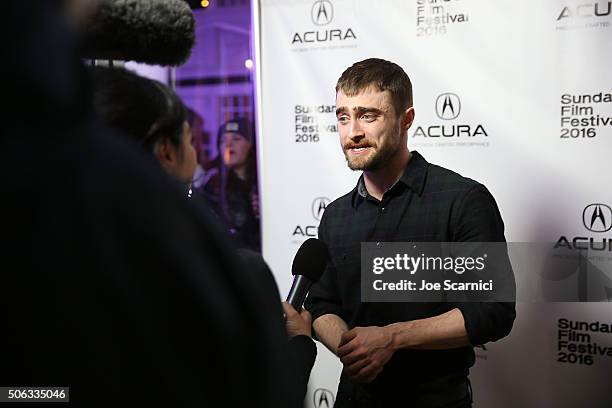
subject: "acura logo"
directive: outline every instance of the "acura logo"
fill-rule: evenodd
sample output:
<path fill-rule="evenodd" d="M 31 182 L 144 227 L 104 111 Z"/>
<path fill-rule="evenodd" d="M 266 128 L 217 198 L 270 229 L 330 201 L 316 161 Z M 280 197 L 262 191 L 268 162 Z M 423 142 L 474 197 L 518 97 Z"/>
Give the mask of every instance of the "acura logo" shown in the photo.
<path fill-rule="evenodd" d="M 311 11 L 311 16 L 312 20 L 315 25 L 326 25 L 332 22 L 333 16 L 333 7 L 332 3 L 328 0 L 318 0 L 314 2 Z"/>
<path fill-rule="evenodd" d="M 318 221 L 320 221 L 323 214 L 327 206 L 331 201 L 331 200 L 325 197 L 318 197 L 313 200 L 312 207 L 312 214 L 314 219 Z"/>
<path fill-rule="evenodd" d="M 450 93 L 441 93 L 436 100 L 436 113 L 439 118 L 445 120 L 451 120 L 456 118 L 459 116 L 461 108 L 461 103 L 459 98 L 456 94 Z"/>
<path fill-rule="evenodd" d="M 586 229 L 593 232 L 606 232 L 612 228 L 612 209 L 607 205 L 599 203 L 587 205 L 583 211 L 583 223 Z"/>
<path fill-rule="evenodd" d="M 334 404 L 334 397 L 333 393 L 329 390 L 321 388 L 314 390 L 313 398 L 314 408 L 332 408 Z"/>

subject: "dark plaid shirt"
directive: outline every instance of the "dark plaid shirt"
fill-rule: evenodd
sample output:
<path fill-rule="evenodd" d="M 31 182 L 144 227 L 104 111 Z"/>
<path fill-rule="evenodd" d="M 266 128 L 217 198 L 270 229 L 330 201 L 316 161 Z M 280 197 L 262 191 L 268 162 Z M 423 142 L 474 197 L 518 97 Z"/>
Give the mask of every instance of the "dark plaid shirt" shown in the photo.
<path fill-rule="evenodd" d="M 319 238 L 329 246 L 331 261 L 319 282 L 313 285 L 305 306 L 313 314 L 313 320 L 325 314 L 337 314 L 352 328 L 358 326 L 383 326 L 391 323 L 421 319 L 438 315 L 457 307 L 463 314 L 466 330 L 472 344 L 477 345 L 496 340 L 508 334 L 515 318 L 514 303 L 361 303 L 360 242 L 505 242 L 503 222 L 494 198 L 483 185 L 444 168 L 429 163 L 417 152 L 412 152 L 412 157 L 399 181 L 385 193 L 380 201 L 368 194 L 362 176 L 354 190 L 328 205 L 319 227 Z M 472 346 L 455 349 L 430 351 L 402 350 L 395 354 L 377 380 L 405 384 L 426 384 L 443 377 L 465 378 L 469 368 L 474 362 L 474 354 Z"/>

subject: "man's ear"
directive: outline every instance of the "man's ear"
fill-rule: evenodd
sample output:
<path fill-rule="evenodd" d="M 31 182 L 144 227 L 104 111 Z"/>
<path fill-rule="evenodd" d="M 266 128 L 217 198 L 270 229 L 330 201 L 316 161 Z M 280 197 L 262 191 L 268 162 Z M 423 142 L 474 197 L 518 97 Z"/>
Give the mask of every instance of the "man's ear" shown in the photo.
<path fill-rule="evenodd" d="M 404 129 L 404 130 L 408 130 L 411 126 L 414 120 L 415 116 L 415 111 L 413 107 L 408 107 L 404 112 L 402 122 Z"/>
<path fill-rule="evenodd" d="M 168 138 L 162 137 L 157 143 L 154 151 L 157 158 L 159 162 L 164 169 L 169 172 L 173 169 L 176 164 L 177 160 L 177 152 L 174 146 Z"/>

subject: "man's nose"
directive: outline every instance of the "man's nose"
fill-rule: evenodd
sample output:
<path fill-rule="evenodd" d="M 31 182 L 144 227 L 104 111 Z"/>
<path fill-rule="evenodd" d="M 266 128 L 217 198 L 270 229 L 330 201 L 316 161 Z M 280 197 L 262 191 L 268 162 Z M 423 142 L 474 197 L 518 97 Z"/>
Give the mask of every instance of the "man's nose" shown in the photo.
<path fill-rule="evenodd" d="M 352 139 L 360 139 L 364 137 L 365 135 L 363 130 L 358 120 L 353 120 L 350 125 L 349 132 L 349 137 Z"/>

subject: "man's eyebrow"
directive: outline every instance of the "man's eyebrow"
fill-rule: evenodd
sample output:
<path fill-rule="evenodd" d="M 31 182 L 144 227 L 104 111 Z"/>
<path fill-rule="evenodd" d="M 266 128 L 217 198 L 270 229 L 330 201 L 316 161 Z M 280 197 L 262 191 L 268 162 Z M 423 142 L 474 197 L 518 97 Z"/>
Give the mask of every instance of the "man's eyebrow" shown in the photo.
<path fill-rule="evenodd" d="M 352 109 L 352 110 L 357 113 L 361 114 L 366 113 L 373 113 L 379 115 L 383 115 L 384 111 L 380 109 L 373 107 L 369 107 L 357 106 Z M 347 108 L 343 106 L 336 109 L 336 116 L 343 113 L 345 113 L 349 110 Z"/>
<path fill-rule="evenodd" d="M 372 107 L 366 107 L 358 106 L 353 108 L 353 111 L 357 113 L 363 114 L 364 113 L 373 113 L 379 115 L 383 115 L 384 111 L 378 108 Z"/>

